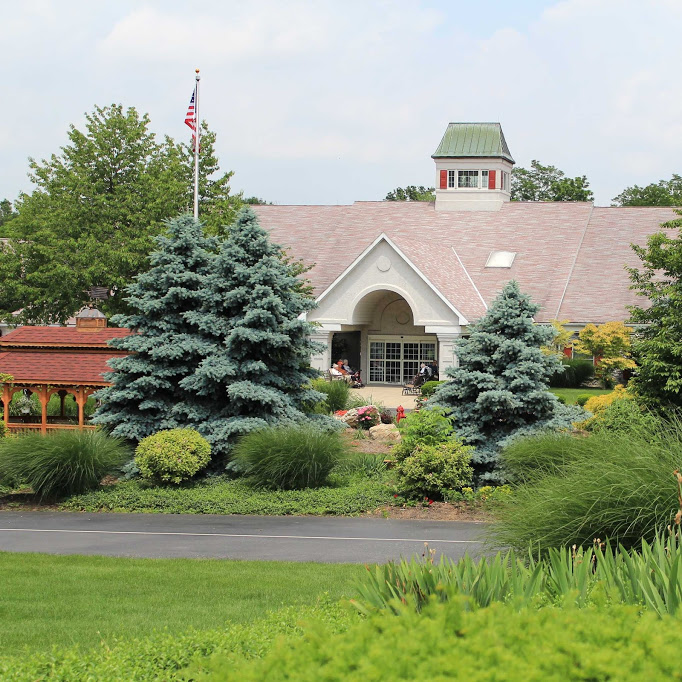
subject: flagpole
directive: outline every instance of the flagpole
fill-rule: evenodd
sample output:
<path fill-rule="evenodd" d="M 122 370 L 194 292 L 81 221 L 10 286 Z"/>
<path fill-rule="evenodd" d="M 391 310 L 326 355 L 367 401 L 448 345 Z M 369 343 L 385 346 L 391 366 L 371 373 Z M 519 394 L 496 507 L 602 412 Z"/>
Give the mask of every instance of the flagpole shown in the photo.
<path fill-rule="evenodd" d="M 194 149 L 194 219 L 198 219 L 199 207 L 199 157 L 200 135 L 199 100 L 199 82 L 200 80 L 199 69 L 196 69 L 195 86 L 195 109 L 196 131 Z"/>

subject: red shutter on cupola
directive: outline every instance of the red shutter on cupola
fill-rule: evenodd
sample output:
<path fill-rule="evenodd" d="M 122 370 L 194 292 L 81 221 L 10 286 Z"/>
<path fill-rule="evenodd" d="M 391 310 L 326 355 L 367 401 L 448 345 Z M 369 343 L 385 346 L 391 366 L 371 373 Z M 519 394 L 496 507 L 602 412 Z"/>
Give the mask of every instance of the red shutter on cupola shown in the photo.
<path fill-rule="evenodd" d="M 489 171 L 488 182 L 488 189 L 495 189 L 496 187 L 496 172 L 495 170 L 491 170 Z"/>
<path fill-rule="evenodd" d="M 572 359 L 573 351 L 573 350 L 572 346 L 568 346 L 563 348 L 563 353 L 568 359 Z"/>
<path fill-rule="evenodd" d="M 447 189 L 447 170 L 441 170 L 440 173 L 440 189 Z"/>

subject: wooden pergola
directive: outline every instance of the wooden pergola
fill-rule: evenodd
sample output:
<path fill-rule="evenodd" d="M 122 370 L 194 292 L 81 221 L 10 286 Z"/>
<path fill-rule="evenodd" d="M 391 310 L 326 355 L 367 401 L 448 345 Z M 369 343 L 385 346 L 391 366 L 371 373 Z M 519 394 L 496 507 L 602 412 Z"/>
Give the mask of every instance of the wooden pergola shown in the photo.
<path fill-rule="evenodd" d="M 112 369 L 106 364 L 114 357 L 127 354 L 108 347 L 108 340 L 128 335 L 130 330 L 122 328 L 107 328 L 105 316 L 97 309 L 87 308 L 76 317 L 76 327 L 21 327 L 0 338 L 0 374 L 12 377 L 0 384 L 4 424 L 12 431 L 40 430 L 44 435 L 49 430 L 95 428 L 86 424 L 84 409 L 89 397 L 100 388 L 110 385 L 103 376 Z M 41 405 L 40 423 L 33 417 L 10 417 L 10 403 L 15 393 L 26 390 L 37 395 Z M 77 420 L 68 419 L 64 414 L 65 400 L 68 395 L 73 395 L 78 408 Z M 48 417 L 47 408 L 50 398 L 59 394 L 61 407 L 59 416 Z"/>

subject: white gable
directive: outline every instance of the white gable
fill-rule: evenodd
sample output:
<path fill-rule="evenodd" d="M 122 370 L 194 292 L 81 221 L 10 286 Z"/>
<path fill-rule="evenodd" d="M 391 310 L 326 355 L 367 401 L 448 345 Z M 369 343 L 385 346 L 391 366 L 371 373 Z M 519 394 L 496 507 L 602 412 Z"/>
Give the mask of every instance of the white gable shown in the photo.
<path fill-rule="evenodd" d="M 330 324 L 361 325 L 369 322 L 378 292 L 394 292 L 407 300 L 414 317 L 414 325 L 427 326 L 467 325 L 467 320 L 441 293 L 386 235 L 382 233 L 318 298 L 318 308 L 308 314 L 307 320 Z"/>

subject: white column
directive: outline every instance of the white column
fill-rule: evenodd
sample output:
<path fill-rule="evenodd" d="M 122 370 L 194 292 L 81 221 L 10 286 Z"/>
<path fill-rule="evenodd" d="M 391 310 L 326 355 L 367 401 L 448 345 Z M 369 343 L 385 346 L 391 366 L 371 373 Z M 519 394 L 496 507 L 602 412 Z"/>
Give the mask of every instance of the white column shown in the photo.
<path fill-rule="evenodd" d="M 454 326 L 438 326 L 437 325 L 424 327 L 427 333 L 436 334 L 438 341 L 438 357 L 437 362 L 441 379 L 445 378 L 445 372 L 448 367 L 457 367 L 459 364 L 454 349 L 454 341 L 462 337 L 462 327 L 458 325 Z"/>
<path fill-rule="evenodd" d="M 322 330 L 320 331 L 310 336 L 312 341 L 324 344 L 325 346 L 324 350 L 317 354 L 311 356 L 311 366 L 316 369 L 323 371 L 328 370 L 331 366 L 331 344 L 333 332 Z"/>

